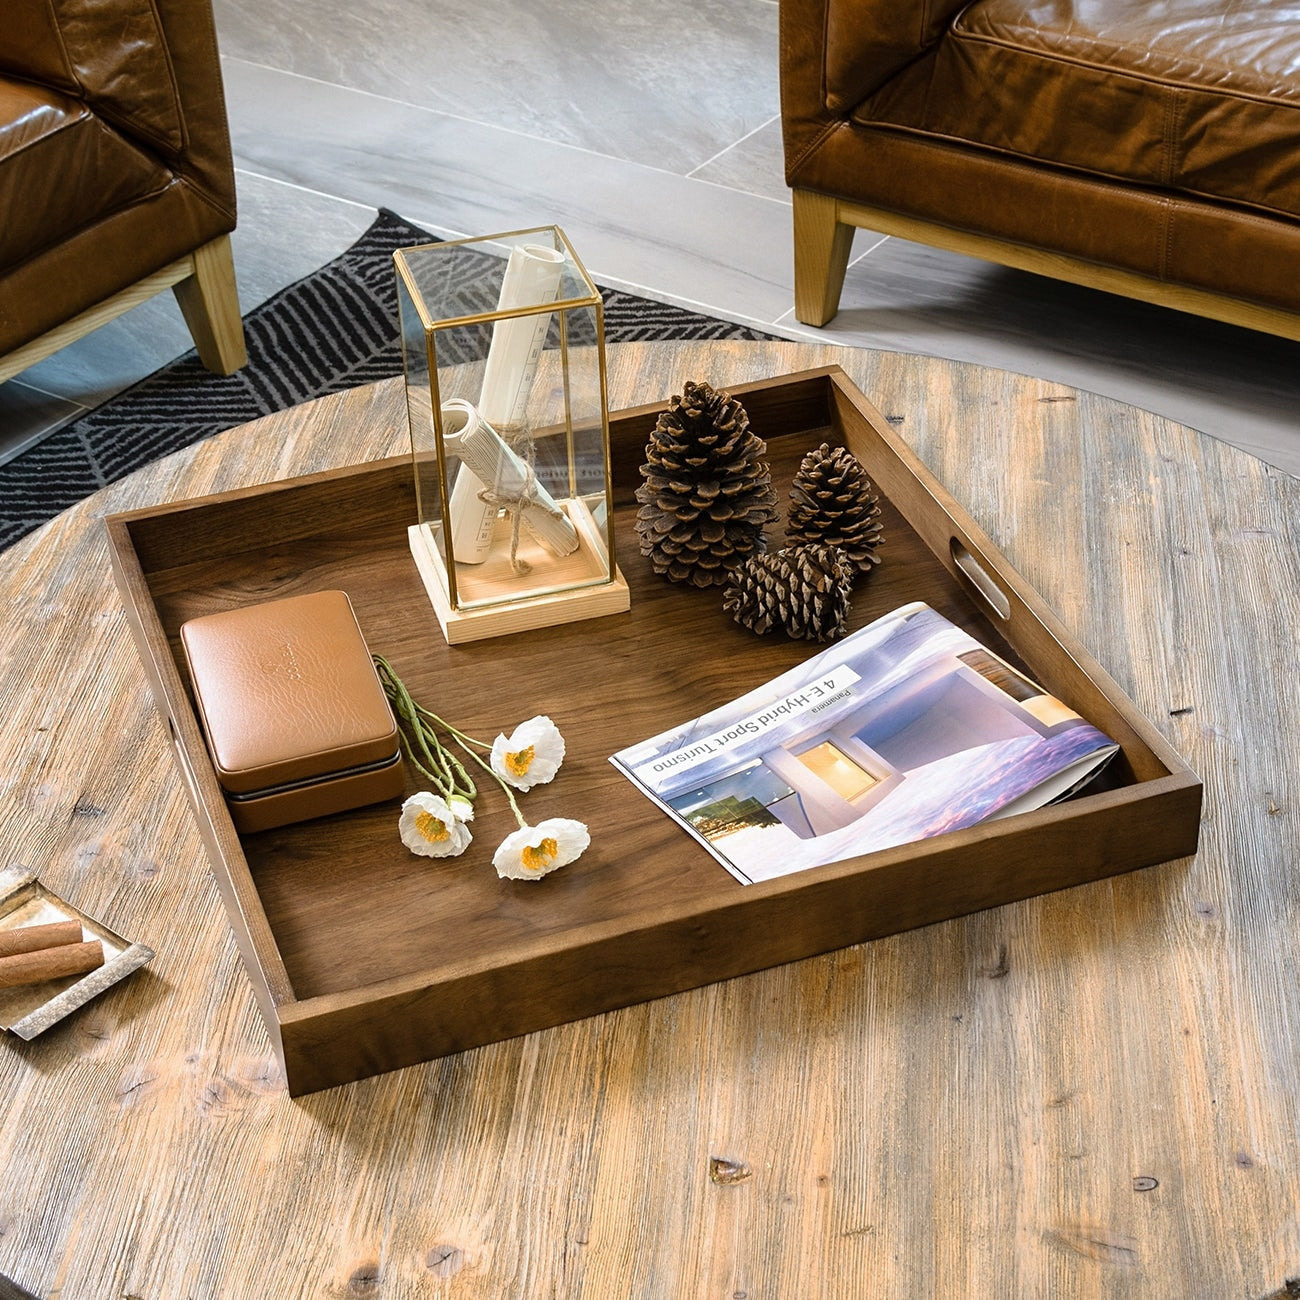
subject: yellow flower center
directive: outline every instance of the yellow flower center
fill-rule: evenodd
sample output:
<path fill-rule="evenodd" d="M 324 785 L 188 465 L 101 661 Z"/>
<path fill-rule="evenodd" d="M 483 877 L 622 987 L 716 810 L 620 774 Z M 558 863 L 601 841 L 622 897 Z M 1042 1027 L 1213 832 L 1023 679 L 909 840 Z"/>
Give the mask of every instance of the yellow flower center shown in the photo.
<path fill-rule="evenodd" d="M 558 844 L 556 839 L 548 837 L 543 839 L 539 845 L 524 847 L 521 854 L 522 865 L 529 870 L 540 870 L 558 855 Z"/>
<path fill-rule="evenodd" d="M 516 776 L 521 776 L 527 773 L 535 756 L 535 746 L 530 746 L 525 749 L 514 752 L 506 752 L 504 759 L 505 764 L 511 773 Z"/>
<path fill-rule="evenodd" d="M 435 843 L 447 840 L 450 836 L 449 830 L 444 821 L 426 810 L 420 812 L 415 820 L 415 827 L 427 842 Z"/>

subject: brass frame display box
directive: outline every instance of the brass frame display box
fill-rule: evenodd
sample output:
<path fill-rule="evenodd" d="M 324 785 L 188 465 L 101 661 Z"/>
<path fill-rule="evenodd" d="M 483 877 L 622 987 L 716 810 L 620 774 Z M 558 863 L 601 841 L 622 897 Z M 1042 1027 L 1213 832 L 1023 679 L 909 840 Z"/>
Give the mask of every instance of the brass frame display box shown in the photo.
<path fill-rule="evenodd" d="M 813 644 L 751 635 L 722 612 L 719 592 L 665 583 L 638 556 L 634 495 L 648 435 L 663 403 L 610 415 L 616 529 L 633 598 L 629 614 L 450 647 L 441 636 L 408 549 L 407 530 L 416 512 L 408 458 L 403 457 L 107 518 L 115 574 L 254 989 L 293 1094 L 308 1092 L 826 951 L 1196 852 L 1201 782 L 842 373 L 833 367 L 734 388 L 768 447 L 777 492 L 782 496 L 804 452 L 824 441 L 844 444 L 862 461 L 881 494 L 886 540 L 877 572 L 854 593 L 853 629 L 911 600 L 925 600 L 1078 711 L 1121 745 L 1105 786 L 1059 805 L 744 887 L 607 762 L 610 754 L 737 697 L 814 653 Z M 481 799 L 471 848 L 458 859 L 416 859 L 399 842 L 396 801 L 242 837 L 233 828 L 195 716 L 176 633 L 186 619 L 279 595 L 338 587 L 349 592 L 369 647 L 389 658 L 415 695 L 469 733 L 489 738 L 533 714 L 548 713 L 564 732 L 569 752 L 556 781 L 524 796 L 529 820 L 568 815 L 589 823 L 593 845 L 578 861 L 537 883 L 497 879 L 490 852 L 516 825 L 493 788 Z"/>
<path fill-rule="evenodd" d="M 616 562 L 609 464 L 606 373 L 602 297 L 560 227 L 549 226 L 398 249 L 394 255 L 417 517 L 408 530 L 411 551 L 446 639 L 452 644 L 624 612 L 630 595 Z M 535 383 L 540 363 L 551 382 Z M 468 361 L 486 351 L 482 365 Z"/>

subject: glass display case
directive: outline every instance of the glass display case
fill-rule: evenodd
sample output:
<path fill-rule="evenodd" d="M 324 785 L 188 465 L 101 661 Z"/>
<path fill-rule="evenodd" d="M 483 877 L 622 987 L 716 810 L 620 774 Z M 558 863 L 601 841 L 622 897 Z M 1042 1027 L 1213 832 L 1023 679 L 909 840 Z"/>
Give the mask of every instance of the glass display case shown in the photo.
<path fill-rule="evenodd" d="M 402 249 L 394 254 L 418 520 L 409 528 L 411 549 L 445 636 L 452 643 L 626 611 L 630 600 L 614 554 L 602 299 L 562 231 L 554 226 Z"/>

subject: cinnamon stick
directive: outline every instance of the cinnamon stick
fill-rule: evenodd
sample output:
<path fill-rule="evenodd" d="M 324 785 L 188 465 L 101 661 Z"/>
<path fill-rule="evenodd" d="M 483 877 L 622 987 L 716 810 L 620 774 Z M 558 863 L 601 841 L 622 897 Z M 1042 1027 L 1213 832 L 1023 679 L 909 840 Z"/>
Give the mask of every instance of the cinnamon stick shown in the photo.
<path fill-rule="evenodd" d="M 22 953 L 75 943 L 82 942 L 82 927 L 80 922 L 73 919 L 53 923 L 24 926 L 9 930 L 0 930 L 0 958 Z"/>
<path fill-rule="evenodd" d="M 46 981 L 65 976 L 85 973 L 104 965 L 103 945 L 98 939 L 87 942 L 70 944 L 0 958 L 0 989 Z"/>

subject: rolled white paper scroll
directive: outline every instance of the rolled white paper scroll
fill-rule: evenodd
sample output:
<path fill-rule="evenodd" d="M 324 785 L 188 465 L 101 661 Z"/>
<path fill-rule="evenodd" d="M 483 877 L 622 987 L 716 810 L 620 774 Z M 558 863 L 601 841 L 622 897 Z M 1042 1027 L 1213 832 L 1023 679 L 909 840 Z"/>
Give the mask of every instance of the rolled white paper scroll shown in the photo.
<path fill-rule="evenodd" d="M 462 456 L 452 488 L 449 502 L 452 554 L 456 563 L 477 564 L 484 562 L 490 553 L 499 507 L 484 500 L 480 494 L 487 489 Z M 459 452 L 459 435 L 478 417 L 473 405 L 460 399 L 452 399 L 442 404 L 444 443 L 449 452 Z"/>
<path fill-rule="evenodd" d="M 548 312 L 495 321 L 478 408 L 481 418 L 496 429 L 508 432 L 523 425 L 529 395 L 552 314 Z M 498 310 L 518 309 L 555 301 L 559 290 L 564 254 L 544 245 L 520 245 L 511 250 L 499 295 Z"/>
<path fill-rule="evenodd" d="M 448 450 L 459 456 L 462 463 L 456 482 L 468 476 L 503 503 L 519 503 L 522 522 L 543 546 L 556 556 L 569 555 L 579 547 L 579 540 L 576 528 L 525 464 L 473 405 L 463 399 L 451 399 L 443 404 L 444 440 Z M 458 562 L 460 554 L 453 536 L 453 551 Z M 493 519 L 499 507 L 492 505 Z"/>
<path fill-rule="evenodd" d="M 477 413 L 494 429 L 515 429 L 522 424 L 552 312 L 495 321 Z M 519 245 L 512 249 L 503 278 L 497 310 L 509 310 L 554 301 L 559 290 L 564 254 L 544 245 Z M 481 499 L 484 483 L 462 466 L 453 487 L 450 504 L 453 552 L 458 563 L 482 563 L 489 554 L 497 509 Z"/>

